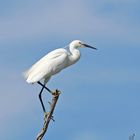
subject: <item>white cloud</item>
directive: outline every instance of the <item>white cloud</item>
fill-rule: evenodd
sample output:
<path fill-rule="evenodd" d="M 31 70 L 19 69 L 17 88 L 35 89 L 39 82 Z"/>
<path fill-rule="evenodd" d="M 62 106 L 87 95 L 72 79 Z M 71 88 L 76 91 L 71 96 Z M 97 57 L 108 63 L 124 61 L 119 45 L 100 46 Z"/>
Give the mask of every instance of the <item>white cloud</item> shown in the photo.
<path fill-rule="evenodd" d="M 130 27 L 130 25 L 125 25 L 121 23 L 118 23 L 114 22 L 114 17 L 108 18 L 98 16 L 97 11 L 93 10 L 93 11 L 88 10 L 88 5 L 83 1 L 64 1 L 62 0 L 58 3 L 50 4 L 50 7 L 44 3 L 45 7 L 42 2 L 42 9 L 36 10 L 35 8 L 31 9 L 30 8 L 32 7 L 23 7 L 22 10 L 17 9 L 17 14 L 0 22 L 0 39 L 1 41 L 26 39 L 30 38 L 30 39 L 38 37 L 43 35 L 48 36 L 56 35 L 65 36 L 80 36 L 78 35 L 94 36 L 107 37 L 107 36 L 115 38 L 117 37 L 120 38 L 123 36 L 123 38 L 127 38 L 137 40 L 139 34 L 137 30 L 139 28 L 135 27 Z M 121 13 L 118 13 L 119 14 L 115 16 L 120 16 Z M 135 33 L 135 37 L 133 37 L 134 32 Z M 93 8 L 95 7 L 94 5 Z"/>

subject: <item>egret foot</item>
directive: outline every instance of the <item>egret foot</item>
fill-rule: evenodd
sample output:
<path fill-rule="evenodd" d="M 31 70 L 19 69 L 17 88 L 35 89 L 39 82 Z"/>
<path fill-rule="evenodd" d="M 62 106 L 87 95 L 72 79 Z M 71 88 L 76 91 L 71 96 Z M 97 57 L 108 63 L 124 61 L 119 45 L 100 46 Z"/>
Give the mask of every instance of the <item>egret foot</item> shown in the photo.
<path fill-rule="evenodd" d="M 55 122 L 54 118 L 55 117 L 51 116 L 51 120 L 54 122 Z"/>
<path fill-rule="evenodd" d="M 55 91 L 51 91 L 51 94 L 54 96 L 59 96 L 57 95 L 61 94 L 61 90 L 60 92 L 57 88 Z"/>
<path fill-rule="evenodd" d="M 48 116 L 49 114 L 49 112 L 44 112 L 44 118 Z"/>

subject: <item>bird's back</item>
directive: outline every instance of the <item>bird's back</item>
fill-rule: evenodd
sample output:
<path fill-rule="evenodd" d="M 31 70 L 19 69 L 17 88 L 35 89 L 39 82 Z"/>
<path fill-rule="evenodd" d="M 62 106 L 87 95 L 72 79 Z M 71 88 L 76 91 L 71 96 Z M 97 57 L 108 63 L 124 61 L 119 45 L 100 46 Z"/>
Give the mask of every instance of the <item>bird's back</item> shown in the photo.
<path fill-rule="evenodd" d="M 64 49 L 57 49 L 49 53 L 42 58 L 38 61 L 32 66 L 31 67 L 30 69 L 26 71 L 24 75 L 25 75 L 26 81 L 29 83 L 34 83 L 41 80 L 41 79 L 50 77 L 51 76 L 57 73 L 63 69 L 66 65 L 66 63 L 68 56 L 68 52 Z"/>

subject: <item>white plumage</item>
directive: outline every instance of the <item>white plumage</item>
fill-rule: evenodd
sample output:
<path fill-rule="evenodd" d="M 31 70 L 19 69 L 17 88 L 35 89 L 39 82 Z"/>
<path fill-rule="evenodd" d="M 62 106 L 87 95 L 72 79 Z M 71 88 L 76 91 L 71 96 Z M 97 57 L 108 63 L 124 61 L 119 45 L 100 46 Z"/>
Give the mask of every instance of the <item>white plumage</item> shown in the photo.
<path fill-rule="evenodd" d="M 59 72 L 63 69 L 73 64 L 79 60 L 80 56 L 80 50 L 79 52 L 78 48 L 86 47 L 94 49 L 97 49 L 95 48 L 90 46 L 86 44 L 85 44 L 79 40 L 74 40 L 76 41 L 72 41 L 69 45 L 69 50 L 67 50 L 64 48 L 57 49 L 49 53 L 42 58 L 38 61 L 28 70 L 24 73 L 25 78 L 28 83 L 32 83 L 32 84 L 37 82 L 38 84 L 42 86 L 42 88 L 39 94 L 39 98 L 44 112 L 46 112 L 45 107 L 42 100 L 42 93 L 44 88 L 49 91 L 49 92 L 53 94 L 53 90 L 52 92 L 49 88 L 48 89 L 45 85 L 53 75 L 57 74 Z M 42 80 L 44 80 L 44 82 L 43 84 L 39 81 Z"/>
<path fill-rule="evenodd" d="M 97 49 L 95 48 L 85 44 L 79 40 L 74 40 L 76 41 L 72 41 L 69 45 L 69 51 L 63 48 L 57 49 L 49 53 L 42 58 L 33 65 L 30 69 L 25 72 L 25 77 L 27 82 L 30 83 L 35 83 L 43 79 L 44 80 L 44 84 L 46 84 L 53 75 L 59 72 L 63 69 L 73 64 L 79 60 L 80 56 L 80 50 L 79 52 L 78 48 L 87 47 L 94 49 Z"/>

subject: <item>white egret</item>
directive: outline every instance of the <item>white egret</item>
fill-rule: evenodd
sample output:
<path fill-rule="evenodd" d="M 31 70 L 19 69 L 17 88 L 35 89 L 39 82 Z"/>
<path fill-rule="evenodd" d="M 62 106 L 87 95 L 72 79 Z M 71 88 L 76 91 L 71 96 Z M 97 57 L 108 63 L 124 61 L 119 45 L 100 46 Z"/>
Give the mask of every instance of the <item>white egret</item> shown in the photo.
<path fill-rule="evenodd" d="M 25 72 L 25 78 L 27 82 L 33 84 L 33 83 L 37 83 L 42 86 L 42 88 L 39 94 L 39 98 L 44 112 L 46 112 L 45 109 L 42 99 L 41 95 L 43 91 L 44 88 L 48 90 L 51 93 L 53 93 L 50 89 L 45 86 L 48 81 L 50 80 L 51 76 L 52 76 L 58 73 L 63 69 L 75 63 L 79 60 L 80 56 L 80 51 L 77 49 L 87 47 L 92 49 L 96 49 L 97 48 L 88 45 L 79 40 L 73 40 L 69 45 L 69 50 L 67 50 L 64 48 L 60 48 L 53 51 L 49 53 L 42 58 L 32 66 L 31 67 L 30 69 Z M 43 80 L 43 84 L 39 81 Z"/>

